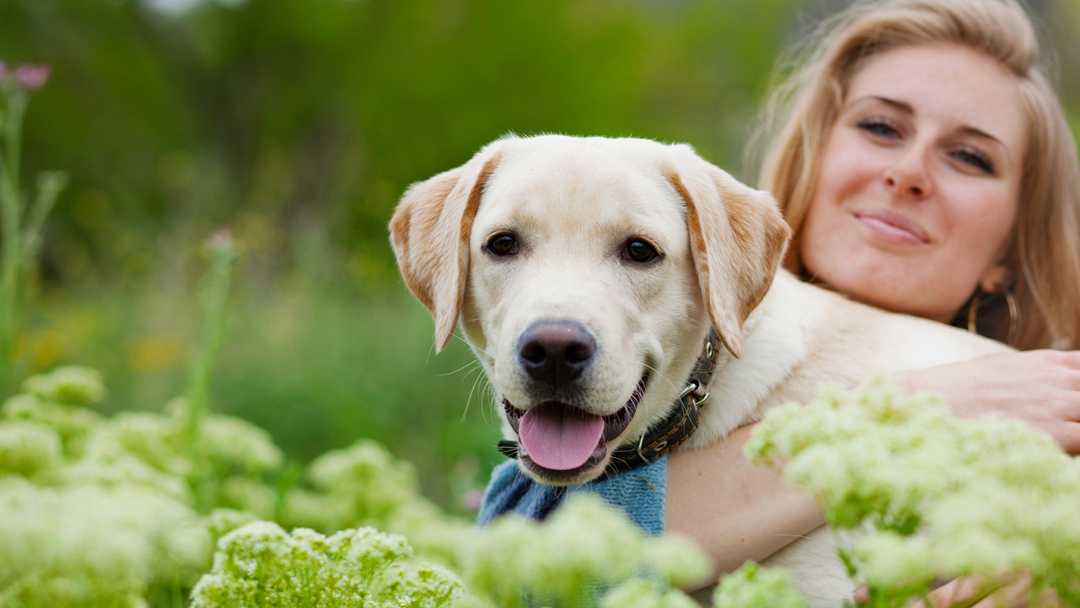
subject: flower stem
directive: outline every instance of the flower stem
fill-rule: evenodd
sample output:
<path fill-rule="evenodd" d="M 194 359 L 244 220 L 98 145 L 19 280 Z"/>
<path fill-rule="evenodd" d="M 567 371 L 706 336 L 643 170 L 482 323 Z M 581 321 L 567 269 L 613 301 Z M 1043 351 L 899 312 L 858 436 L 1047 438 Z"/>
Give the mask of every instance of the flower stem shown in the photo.
<path fill-rule="evenodd" d="M 0 398 L 10 394 L 14 379 L 17 337 L 21 316 L 19 312 L 19 269 L 23 264 L 24 249 L 19 227 L 22 221 L 22 209 L 18 187 L 21 125 L 26 103 L 26 92 L 10 83 L 0 82 L 0 99 L 3 105 L 0 121 L 0 237 L 2 244 L 0 251 Z"/>
<path fill-rule="evenodd" d="M 200 345 L 191 366 L 186 396 L 186 418 L 184 422 L 190 457 L 195 466 L 192 483 L 198 505 L 201 509 L 209 499 L 212 482 L 208 463 L 204 462 L 201 446 L 202 423 L 209 411 L 209 389 L 214 366 L 223 344 L 226 327 L 226 307 L 230 284 L 231 272 L 238 253 L 229 228 L 220 228 L 207 241 L 210 258 L 210 267 L 203 296 L 204 327 Z"/>

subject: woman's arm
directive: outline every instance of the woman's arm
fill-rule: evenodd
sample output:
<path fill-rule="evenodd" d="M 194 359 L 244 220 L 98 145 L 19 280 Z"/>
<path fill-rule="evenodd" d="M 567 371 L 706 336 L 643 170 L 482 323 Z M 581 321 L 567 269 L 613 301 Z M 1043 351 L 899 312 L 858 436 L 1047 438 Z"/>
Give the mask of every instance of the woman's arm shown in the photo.
<path fill-rule="evenodd" d="M 753 426 L 739 428 L 721 441 L 699 449 L 678 451 L 670 455 L 665 518 L 666 531 L 693 539 L 712 559 L 718 575 L 735 570 L 749 558 L 759 562 L 824 523 L 823 515 L 811 498 L 783 482 L 779 475 L 769 469 L 751 467 L 742 452 Z M 966 362 L 892 374 L 898 385 L 907 392 L 932 391 L 942 394 L 955 416 L 971 418 L 992 414 L 1024 420 L 1049 433 L 1067 453 L 1080 454 L 1080 353 L 1043 350 L 993 355 Z"/>
<path fill-rule="evenodd" d="M 765 468 L 751 467 L 742 452 L 752 427 L 748 426 L 736 430 L 721 441 L 699 449 L 677 451 L 669 455 L 665 520 L 666 532 L 686 536 L 705 550 L 712 559 L 717 575 L 733 571 L 749 559 L 760 561 L 823 524 L 823 515 L 811 498 L 788 485 L 774 472 Z"/>
<path fill-rule="evenodd" d="M 911 370 L 892 374 L 899 386 L 909 392 L 932 391 L 942 395 L 953 414 L 958 417 L 975 418 L 991 414 L 1022 420 L 1048 433 L 1069 454 L 1080 454 L 1080 352 L 1039 350 L 987 356 L 969 361 L 919 370 Z"/>

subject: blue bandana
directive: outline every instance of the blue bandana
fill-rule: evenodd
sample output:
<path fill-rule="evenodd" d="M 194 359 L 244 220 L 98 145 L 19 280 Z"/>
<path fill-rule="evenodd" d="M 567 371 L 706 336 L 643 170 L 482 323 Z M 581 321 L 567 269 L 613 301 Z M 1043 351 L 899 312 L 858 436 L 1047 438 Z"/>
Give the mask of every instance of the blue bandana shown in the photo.
<path fill-rule="evenodd" d="M 623 511 L 639 526 L 649 534 L 658 535 L 663 533 L 667 470 L 666 455 L 648 465 L 589 482 L 580 486 L 556 487 L 540 484 L 520 471 L 517 461 L 510 460 L 496 467 L 483 498 L 478 517 L 478 523 L 481 527 L 500 515 L 511 512 L 541 521 L 558 507 L 568 494 L 587 492 L 598 494 L 614 507 Z"/>

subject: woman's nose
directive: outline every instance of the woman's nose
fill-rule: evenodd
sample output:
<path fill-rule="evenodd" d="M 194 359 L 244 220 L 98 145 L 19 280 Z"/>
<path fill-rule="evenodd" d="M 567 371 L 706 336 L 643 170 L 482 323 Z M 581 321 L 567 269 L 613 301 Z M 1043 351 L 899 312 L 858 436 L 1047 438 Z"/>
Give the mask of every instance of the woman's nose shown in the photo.
<path fill-rule="evenodd" d="M 904 150 L 885 170 L 884 175 L 886 185 L 895 195 L 923 199 L 931 193 L 933 184 L 928 169 L 928 151 L 920 146 L 912 145 Z"/>

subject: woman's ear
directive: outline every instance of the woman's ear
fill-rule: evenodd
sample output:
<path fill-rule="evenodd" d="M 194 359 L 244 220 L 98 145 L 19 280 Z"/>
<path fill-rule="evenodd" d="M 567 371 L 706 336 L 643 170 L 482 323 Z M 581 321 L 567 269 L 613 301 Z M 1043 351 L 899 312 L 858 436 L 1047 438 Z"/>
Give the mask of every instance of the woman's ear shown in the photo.
<path fill-rule="evenodd" d="M 1012 279 L 1012 273 L 1008 266 L 1002 261 L 985 270 L 979 281 L 979 286 L 984 293 L 996 293 L 1008 288 Z"/>
<path fill-rule="evenodd" d="M 665 171 L 668 180 L 685 201 L 692 254 L 702 292 L 712 323 L 728 350 L 736 357 L 742 356 L 742 324 L 768 291 L 782 260 L 791 232 L 771 194 L 750 188 L 700 157 L 688 145 L 671 146 L 672 166 Z"/>
<path fill-rule="evenodd" d="M 436 350 L 441 350 L 449 341 L 455 329 L 465 288 L 469 264 L 469 242 L 472 225 L 487 181 L 498 165 L 504 138 L 485 147 L 464 165 L 413 185 L 405 192 L 394 213 L 390 223 L 391 241 L 402 276 L 408 288 L 429 311 L 435 323 Z"/>

